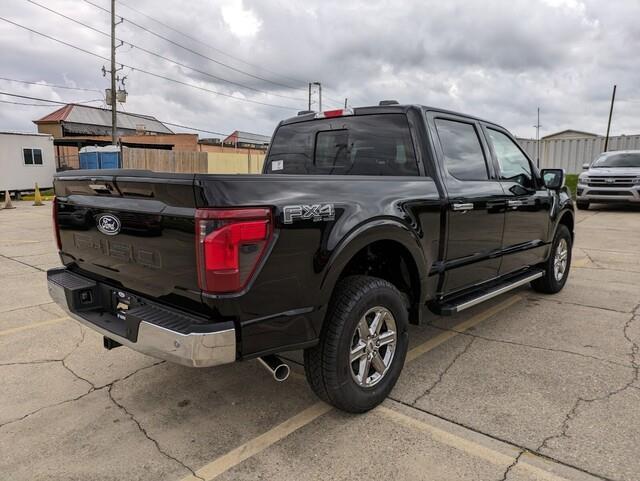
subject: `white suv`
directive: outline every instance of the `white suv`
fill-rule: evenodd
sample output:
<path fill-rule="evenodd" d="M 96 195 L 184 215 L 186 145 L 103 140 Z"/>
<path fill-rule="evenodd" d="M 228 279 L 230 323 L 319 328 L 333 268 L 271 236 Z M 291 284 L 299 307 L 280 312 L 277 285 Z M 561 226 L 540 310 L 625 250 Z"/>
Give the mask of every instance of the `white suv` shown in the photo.
<path fill-rule="evenodd" d="M 604 152 L 591 165 L 587 164 L 582 165 L 588 171 L 581 173 L 578 180 L 576 204 L 579 209 L 588 209 L 591 203 L 640 203 L 640 150 L 633 150 Z"/>

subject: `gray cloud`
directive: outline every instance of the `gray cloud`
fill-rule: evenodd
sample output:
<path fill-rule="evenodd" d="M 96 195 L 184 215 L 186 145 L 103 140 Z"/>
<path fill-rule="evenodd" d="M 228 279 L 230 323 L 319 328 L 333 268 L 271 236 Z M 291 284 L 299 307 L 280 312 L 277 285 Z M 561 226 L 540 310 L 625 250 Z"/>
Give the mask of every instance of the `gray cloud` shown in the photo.
<path fill-rule="evenodd" d="M 518 135 L 533 136 L 536 107 L 541 106 L 543 134 L 570 127 L 604 133 L 612 84 L 619 84 L 613 133 L 640 133 L 640 73 L 634 54 L 640 50 L 640 4 L 635 0 L 602 3 L 596 0 L 484 1 L 366 1 L 308 0 L 304 2 L 251 0 L 171 2 L 164 0 L 123 1 L 214 47 L 217 51 L 167 29 L 119 4 L 119 13 L 179 43 L 253 75 L 295 87 L 291 89 L 238 73 L 191 53 L 140 30 L 126 21 L 117 28 L 119 37 L 206 72 L 268 93 L 257 93 L 172 64 L 126 46 L 117 51 L 121 62 L 225 94 L 292 108 L 288 110 L 242 102 L 170 82 L 127 69 L 129 97 L 126 110 L 153 115 L 167 121 L 223 132 L 239 129 L 270 134 L 278 120 L 306 107 L 306 82 L 320 80 L 325 88 L 325 106 L 335 105 L 348 96 L 353 105 L 373 104 L 388 98 L 448 108 L 477 115 L 501 123 Z M 1 76 L 102 89 L 108 86 L 99 69 L 105 62 L 0 22 Z M 51 14 L 23 0 L 0 1 L 0 15 L 108 57 L 108 39 Z M 36 0 L 102 30 L 108 30 L 108 15 L 79 0 Z M 53 109 L 0 104 L 0 129 L 33 130 L 31 121 Z M 0 81 L 0 90 L 64 101 L 92 99 L 95 93 L 67 91 Z M 260 66 L 256 68 L 225 55 L 221 51 Z M 106 0 L 92 0 L 106 7 Z"/>

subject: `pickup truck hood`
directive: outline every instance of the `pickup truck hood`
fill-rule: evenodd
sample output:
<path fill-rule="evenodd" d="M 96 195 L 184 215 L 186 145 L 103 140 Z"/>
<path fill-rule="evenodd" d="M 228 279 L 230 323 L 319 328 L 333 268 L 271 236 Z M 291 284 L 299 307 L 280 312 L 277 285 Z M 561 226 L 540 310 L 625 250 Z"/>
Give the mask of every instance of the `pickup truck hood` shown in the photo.
<path fill-rule="evenodd" d="M 640 167 L 623 167 L 613 168 L 609 167 L 599 168 L 593 168 L 593 167 L 588 170 L 588 176 L 600 176 L 631 175 L 635 175 L 640 176 Z"/>

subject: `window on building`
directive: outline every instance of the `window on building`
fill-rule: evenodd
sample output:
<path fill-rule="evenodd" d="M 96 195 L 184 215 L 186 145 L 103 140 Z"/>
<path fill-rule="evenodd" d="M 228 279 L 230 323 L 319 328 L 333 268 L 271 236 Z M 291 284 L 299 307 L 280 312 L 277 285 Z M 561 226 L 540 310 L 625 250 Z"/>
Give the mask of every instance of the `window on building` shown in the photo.
<path fill-rule="evenodd" d="M 33 148 L 24 148 L 23 153 L 24 161 L 25 165 L 43 165 L 42 150 Z"/>
<path fill-rule="evenodd" d="M 488 180 L 487 166 L 483 150 L 475 126 L 469 123 L 436 118 L 435 123 L 444 155 L 445 165 L 448 172 L 457 179 L 466 181 L 477 180 Z"/>

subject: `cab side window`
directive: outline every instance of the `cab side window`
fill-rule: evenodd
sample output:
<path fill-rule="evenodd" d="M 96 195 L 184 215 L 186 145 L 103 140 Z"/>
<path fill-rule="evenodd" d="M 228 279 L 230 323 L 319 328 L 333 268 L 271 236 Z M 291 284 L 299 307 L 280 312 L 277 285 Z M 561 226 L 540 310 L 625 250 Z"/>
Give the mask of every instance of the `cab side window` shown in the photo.
<path fill-rule="evenodd" d="M 449 174 L 462 181 L 486 180 L 489 178 L 485 156 L 476 128 L 473 124 L 440 118 L 434 120 L 444 155 L 444 164 Z"/>
<path fill-rule="evenodd" d="M 488 135 L 499 164 L 500 170 L 500 179 L 518 183 L 523 187 L 532 189 L 535 188 L 531 166 L 527 158 L 511 138 L 502 132 L 487 127 Z"/>

